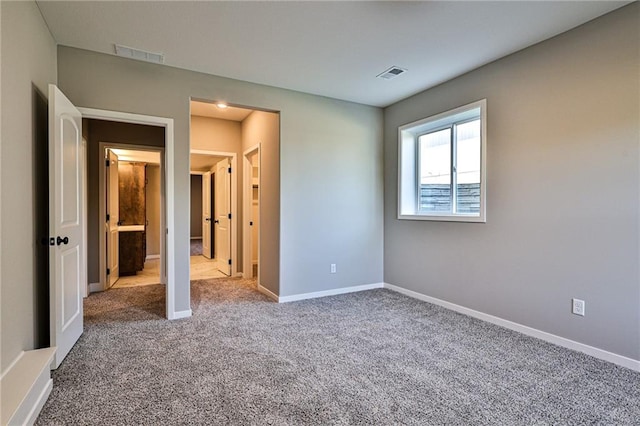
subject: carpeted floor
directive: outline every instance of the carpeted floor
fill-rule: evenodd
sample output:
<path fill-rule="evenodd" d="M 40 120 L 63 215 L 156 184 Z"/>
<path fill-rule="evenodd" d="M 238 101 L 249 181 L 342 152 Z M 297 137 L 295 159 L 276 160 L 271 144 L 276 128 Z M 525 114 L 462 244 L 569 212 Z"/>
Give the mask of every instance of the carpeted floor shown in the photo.
<path fill-rule="evenodd" d="M 217 279 L 192 282 L 193 318 L 164 321 L 164 287 L 158 286 L 119 289 L 92 295 L 85 301 L 85 333 L 54 375 L 54 388 L 36 424 L 41 425 L 109 425 L 242 424 L 301 425 L 305 424 L 520 425 L 582 424 L 637 425 L 640 418 L 640 374 L 593 358 L 382 289 L 286 304 L 275 304 L 254 290 L 252 280 Z"/>
<path fill-rule="evenodd" d="M 202 255 L 203 253 L 202 239 L 193 239 L 191 240 L 190 241 L 190 256 L 193 256 Z"/>

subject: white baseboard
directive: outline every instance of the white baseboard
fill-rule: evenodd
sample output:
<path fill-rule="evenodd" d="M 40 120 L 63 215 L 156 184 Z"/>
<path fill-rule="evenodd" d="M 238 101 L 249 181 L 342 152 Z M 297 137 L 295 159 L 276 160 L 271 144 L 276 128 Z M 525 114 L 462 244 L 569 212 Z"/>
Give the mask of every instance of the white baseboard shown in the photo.
<path fill-rule="evenodd" d="M 563 347 L 581 352 L 586 354 L 636 371 L 640 371 L 640 361 L 636 360 L 601 349 L 533 328 L 498 317 L 426 295 L 391 284 L 384 283 L 384 288 L 401 293 L 410 297 L 440 306 L 499 326 Z"/>
<path fill-rule="evenodd" d="M 368 290 L 382 288 L 384 287 L 384 283 L 375 283 L 371 284 L 368 284 L 322 291 L 286 296 L 278 296 L 278 303 L 285 303 L 302 300 L 324 297 Z"/>
<path fill-rule="evenodd" d="M 145 260 L 160 259 L 160 254 L 154 254 L 150 255 L 147 255 L 145 259 Z"/>
<path fill-rule="evenodd" d="M 264 294 L 268 297 L 277 302 L 279 301 L 277 295 L 266 288 L 258 284 L 257 288 L 258 290 L 259 291 Z"/>
<path fill-rule="evenodd" d="M 0 410 L 0 425 L 29 425 L 33 424 L 50 394 L 53 384 L 50 374 L 50 367 L 57 348 L 53 347 L 23 352 L 4 374 L 0 380 L 3 393 Z"/>
<path fill-rule="evenodd" d="M 101 283 L 97 282 L 98 283 L 89 283 L 89 293 L 100 292 L 104 290 L 103 285 L 102 287 Z"/>
<path fill-rule="evenodd" d="M 192 316 L 192 310 L 190 309 L 182 311 L 177 311 L 173 312 L 173 315 L 168 319 L 172 320 L 190 317 Z"/>
<path fill-rule="evenodd" d="M 197 236 L 195 237 L 190 237 L 191 240 L 197 239 L 201 239 L 203 238 L 202 236 L 198 237 Z"/>

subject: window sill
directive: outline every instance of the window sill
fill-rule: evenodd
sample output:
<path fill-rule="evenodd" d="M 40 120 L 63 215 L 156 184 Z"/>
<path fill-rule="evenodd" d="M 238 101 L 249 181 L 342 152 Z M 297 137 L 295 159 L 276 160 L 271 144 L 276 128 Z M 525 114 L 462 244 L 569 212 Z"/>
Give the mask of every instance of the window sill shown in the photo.
<path fill-rule="evenodd" d="M 449 215 L 439 215 L 417 214 L 399 214 L 397 218 L 400 220 L 410 220 L 433 221 L 456 222 L 481 223 L 486 223 L 486 217 L 482 216 Z"/>

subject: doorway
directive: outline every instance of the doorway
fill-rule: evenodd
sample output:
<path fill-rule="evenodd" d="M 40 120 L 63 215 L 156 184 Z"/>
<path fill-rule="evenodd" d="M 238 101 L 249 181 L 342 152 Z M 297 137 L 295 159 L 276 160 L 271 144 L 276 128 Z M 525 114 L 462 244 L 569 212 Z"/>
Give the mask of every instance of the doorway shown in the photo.
<path fill-rule="evenodd" d="M 130 145 L 101 143 L 101 148 L 104 152 L 104 178 L 105 188 L 100 188 L 100 192 L 105 194 L 104 228 L 105 238 L 106 274 L 105 289 L 130 287 L 166 283 L 162 274 L 164 263 L 160 255 L 161 224 L 163 217 L 161 206 L 161 192 L 164 170 L 162 164 L 163 150 L 159 149 L 134 147 Z"/>
<path fill-rule="evenodd" d="M 199 150 L 192 150 L 191 155 L 191 220 L 190 235 L 191 239 L 190 258 L 190 279 L 194 280 L 227 277 L 235 275 L 234 261 L 237 233 L 235 201 L 238 196 L 233 173 L 237 159 L 234 153 Z"/>

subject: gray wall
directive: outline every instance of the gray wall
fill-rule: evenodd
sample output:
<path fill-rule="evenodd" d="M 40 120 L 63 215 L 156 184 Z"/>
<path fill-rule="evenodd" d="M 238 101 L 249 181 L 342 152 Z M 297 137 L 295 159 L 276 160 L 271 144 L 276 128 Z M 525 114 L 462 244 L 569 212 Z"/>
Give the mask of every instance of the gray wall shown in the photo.
<path fill-rule="evenodd" d="M 46 280 L 48 273 L 45 266 L 44 276 L 38 268 L 38 233 L 35 228 L 43 222 L 37 215 L 48 207 L 40 205 L 42 197 L 40 190 L 47 187 L 46 172 L 44 183 L 37 175 L 43 171 L 36 165 L 46 164 L 46 158 L 39 157 L 47 148 L 46 99 L 48 95 L 48 83 L 56 83 L 56 47 L 35 3 L 29 2 L 0 2 L 1 28 L 1 55 L 2 59 L 1 76 L 1 124 L 0 191 L 2 195 L 0 210 L 0 253 L 1 333 L 0 370 L 3 374 L 21 351 L 33 349 L 44 339 L 48 342 L 48 311 L 39 308 L 48 306 L 48 293 L 42 297 L 41 290 L 48 290 L 48 282 L 42 282 L 42 276 Z"/>
<path fill-rule="evenodd" d="M 203 219 L 202 210 L 202 175 L 191 175 L 191 181 L 190 186 L 191 190 L 190 213 L 190 238 L 203 238 L 202 229 L 202 217 Z"/>
<path fill-rule="evenodd" d="M 640 359 L 639 210 L 639 162 L 640 118 L 639 4 L 635 3 L 562 35 L 505 58 L 391 106 L 385 110 L 385 195 L 384 248 L 385 282 L 435 297 L 634 359 Z M 397 220 L 397 126 L 481 99 L 487 98 L 487 224 L 475 224 Z M 586 300 L 586 317 L 570 314 L 570 299 L 574 297 Z"/>
<path fill-rule="evenodd" d="M 382 169 L 382 111 L 376 108 L 163 66 L 155 65 L 67 47 L 58 47 L 58 75 L 60 88 L 78 106 L 130 112 L 173 118 L 175 127 L 175 202 L 176 228 L 169 231 L 175 233 L 176 283 L 176 311 L 182 311 L 190 307 L 189 284 L 189 99 L 223 99 L 233 104 L 250 106 L 280 112 L 281 125 L 280 162 L 272 172 L 279 180 L 279 206 L 271 214 L 279 216 L 276 239 L 268 242 L 279 255 L 278 262 L 262 263 L 263 275 L 279 277 L 279 282 L 271 286 L 281 295 L 311 292 L 382 281 L 382 226 L 383 222 Z M 339 274 L 329 275 L 329 263 L 337 263 Z"/>
<path fill-rule="evenodd" d="M 88 211 L 88 223 L 87 227 L 88 237 L 88 283 L 98 283 L 100 279 L 99 270 L 100 263 L 99 248 L 99 235 L 102 230 L 102 225 L 104 218 L 99 208 L 99 163 L 105 154 L 100 152 L 99 146 L 101 142 L 147 146 L 164 147 L 164 128 L 150 126 L 91 119 L 83 121 L 83 130 L 88 127 L 88 147 L 87 151 L 88 159 L 87 181 L 88 193 L 87 207 Z"/>
<path fill-rule="evenodd" d="M 259 143 L 261 144 L 261 158 L 262 164 L 260 188 L 262 201 L 260 223 L 260 263 L 265 264 L 270 264 L 278 262 L 278 247 L 271 242 L 277 240 L 278 224 L 277 207 L 280 201 L 278 187 L 279 183 L 278 176 L 275 172 L 279 161 L 280 127 L 280 119 L 279 114 L 270 112 L 254 111 L 242 123 L 242 152 Z M 276 294 L 278 289 L 277 285 L 279 278 L 273 269 L 266 269 L 261 268 L 260 284 Z"/>

